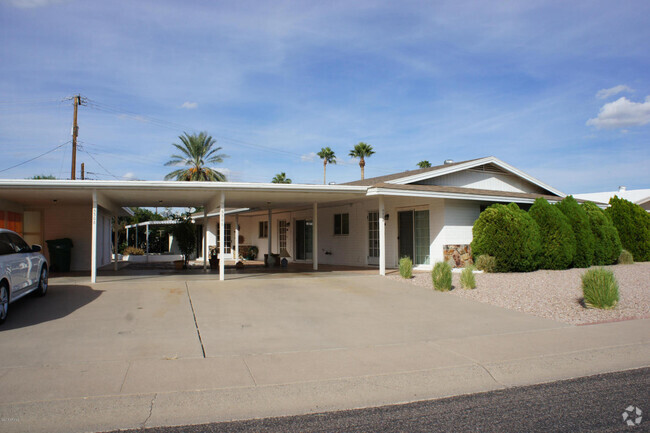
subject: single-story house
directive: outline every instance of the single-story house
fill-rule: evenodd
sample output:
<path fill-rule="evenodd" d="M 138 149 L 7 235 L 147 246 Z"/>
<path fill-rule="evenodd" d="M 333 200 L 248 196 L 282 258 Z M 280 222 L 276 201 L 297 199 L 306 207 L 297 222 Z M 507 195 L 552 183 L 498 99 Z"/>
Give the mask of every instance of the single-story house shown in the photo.
<path fill-rule="evenodd" d="M 411 256 L 416 268 L 429 270 L 434 262 L 454 258 L 459 265 L 468 258 L 468 247 L 472 239 L 472 226 L 482 210 L 491 204 L 514 202 L 526 208 L 539 196 L 555 202 L 565 197 L 564 193 L 495 157 L 486 157 L 462 162 L 446 161 L 441 165 L 341 184 L 319 185 L 226 182 L 35 180 L 0 180 L 0 223 L 23 234 L 29 242 L 42 244 L 45 240 L 68 237 L 74 241 L 72 270 L 90 270 L 94 282 L 97 268 L 110 263 L 115 245 L 111 224 L 126 206 L 159 207 L 204 206 L 204 214 L 196 218 L 203 232 L 200 250 L 205 265 L 210 246 L 216 246 L 220 257 L 220 279 L 224 279 L 224 262 L 238 258 L 240 249 L 255 245 L 261 257 L 269 252 L 283 255 L 291 262 L 312 263 L 315 270 L 321 264 L 377 267 L 379 274 L 384 275 L 387 268 L 397 267 L 400 257 Z"/>
<path fill-rule="evenodd" d="M 624 186 L 619 186 L 618 190 L 614 191 L 590 193 L 573 194 L 575 198 L 585 200 L 604 203 L 608 203 L 611 198 L 615 196 L 632 202 L 641 206 L 648 212 L 650 212 L 650 189 L 641 189 L 629 190 Z"/>

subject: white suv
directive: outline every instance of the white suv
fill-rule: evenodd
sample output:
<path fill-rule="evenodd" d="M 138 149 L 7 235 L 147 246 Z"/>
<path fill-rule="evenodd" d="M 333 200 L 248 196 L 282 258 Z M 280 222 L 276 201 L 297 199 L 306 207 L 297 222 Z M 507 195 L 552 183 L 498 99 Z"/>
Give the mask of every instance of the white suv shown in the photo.
<path fill-rule="evenodd" d="M 5 321 L 8 313 L 9 304 L 32 292 L 43 297 L 47 293 L 48 285 L 48 265 L 39 245 L 30 246 L 15 232 L 0 228 L 0 324 Z"/>

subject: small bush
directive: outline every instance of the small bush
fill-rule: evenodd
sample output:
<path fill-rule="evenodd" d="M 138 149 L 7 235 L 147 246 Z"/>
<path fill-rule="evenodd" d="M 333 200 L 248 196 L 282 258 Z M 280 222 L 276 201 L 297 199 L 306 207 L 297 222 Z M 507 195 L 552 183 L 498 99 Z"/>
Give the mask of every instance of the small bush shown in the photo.
<path fill-rule="evenodd" d="M 567 196 L 560 202 L 555 205 L 559 208 L 562 213 L 567 217 L 572 228 L 576 241 L 576 251 L 571 267 L 587 268 L 593 264 L 595 243 L 594 236 L 591 229 L 589 218 L 584 210 L 572 196 Z"/>
<path fill-rule="evenodd" d="M 477 257 L 476 264 L 476 269 L 489 273 L 495 272 L 496 268 L 496 261 L 495 257 L 490 256 L 486 254 L 483 254 Z"/>
<path fill-rule="evenodd" d="M 496 258 L 495 272 L 526 272 L 536 270 L 538 266 L 538 260 L 541 249 L 541 241 L 538 226 L 529 214 L 521 209 L 513 202 L 507 205 L 497 204 L 492 205 L 482 212 L 473 227 L 473 240 L 471 244 L 471 250 L 476 255 L 487 254 Z"/>
<path fill-rule="evenodd" d="M 618 232 L 622 247 L 631 253 L 637 262 L 650 261 L 650 214 L 640 206 L 629 201 L 615 196 L 609 201 L 610 207 L 606 210 Z"/>
<path fill-rule="evenodd" d="M 432 273 L 432 279 L 433 285 L 435 290 L 442 291 L 447 291 L 451 290 L 452 284 L 452 269 L 448 262 L 437 262 L 434 266 Z"/>
<path fill-rule="evenodd" d="M 145 254 L 144 250 L 140 248 L 129 246 L 124 249 L 123 255 L 133 255 L 137 256 Z"/>
<path fill-rule="evenodd" d="M 461 285 L 464 289 L 476 289 L 476 280 L 473 272 L 474 268 L 472 265 L 465 267 L 461 273 L 460 279 Z"/>
<path fill-rule="evenodd" d="M 592 308 L 606 309 L 610 309 L 615 307 L 619 300 L 619 295 L 618 284 L 614 276 L 613 272 L 602 268 L 598 268 L 589 270 L 582 275 L 582 287 L 585 305 Z"/>
<path fill-rule="evenodd" d="M 399 262 L 399 271 L 401 276 L 406 279 L 410 279 L 412 276 L 412 266 L 413 268 L 412 260 L 408 257 L 402 257 Z"/>
<path fill-rule="evenodd" d="M 558 208 L 548 203 L 547 199 L 541 198 L 537 198 L 529 211 L 530 216 L 534 219 L 538 226 L 542 242 L 542 247 L 540 257 L 540 267 L 543 269 L 553 269 L 558 270 L 567 269 L 573 261 L 576 251 L 576 242 L 574 234 L 568 219 Z"/>
<path fill-rule="evenodd" d="M 593 265 L 610 265 L 616 263 L 621 251 L 621 244 L 618 233 L 609 216 L 601 209 L 592 202 L 584 202 L 581 206 L 585 211 L 588 217 L 595 242 L 594 247 L 594 256 Z"/>
<path fill-rule="evenodd" d="M 625 250 L 621 250 L 621 252 L 617 260 L 618 264 L 632 264 L 634 263 L 633 256 L 629 251 Z"/>

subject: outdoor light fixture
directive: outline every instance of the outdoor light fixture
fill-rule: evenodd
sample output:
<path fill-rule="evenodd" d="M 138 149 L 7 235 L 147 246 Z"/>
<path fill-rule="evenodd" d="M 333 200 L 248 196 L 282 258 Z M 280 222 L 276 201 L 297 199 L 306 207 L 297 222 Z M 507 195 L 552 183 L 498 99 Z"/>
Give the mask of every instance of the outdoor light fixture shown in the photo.
<path fill-rule="evenodd" d="M 387 222 L 389 219 L 389 214 L 385 214 L 384 220 L 385 219 Z"/>

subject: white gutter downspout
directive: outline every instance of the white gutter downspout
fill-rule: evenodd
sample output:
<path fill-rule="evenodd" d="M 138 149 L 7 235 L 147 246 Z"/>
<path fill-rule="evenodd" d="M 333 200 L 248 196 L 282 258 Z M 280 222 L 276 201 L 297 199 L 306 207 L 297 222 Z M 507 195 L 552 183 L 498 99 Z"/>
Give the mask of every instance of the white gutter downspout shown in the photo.
<path fill-rule="evenodd" d="M 93 191 L 92 198 L 92 208 L 91 225 L 92 229 L 91 248 L 91 283 L 96 283 L 97 263 L 97 195 L 96 191 Z"/>
<path fill-rule="evenodd" d="M 386 275 L 386 251 L 385 216 L 385 212 L 384 197 L 379 195 L 379 273 L 382 277 Z"/>

